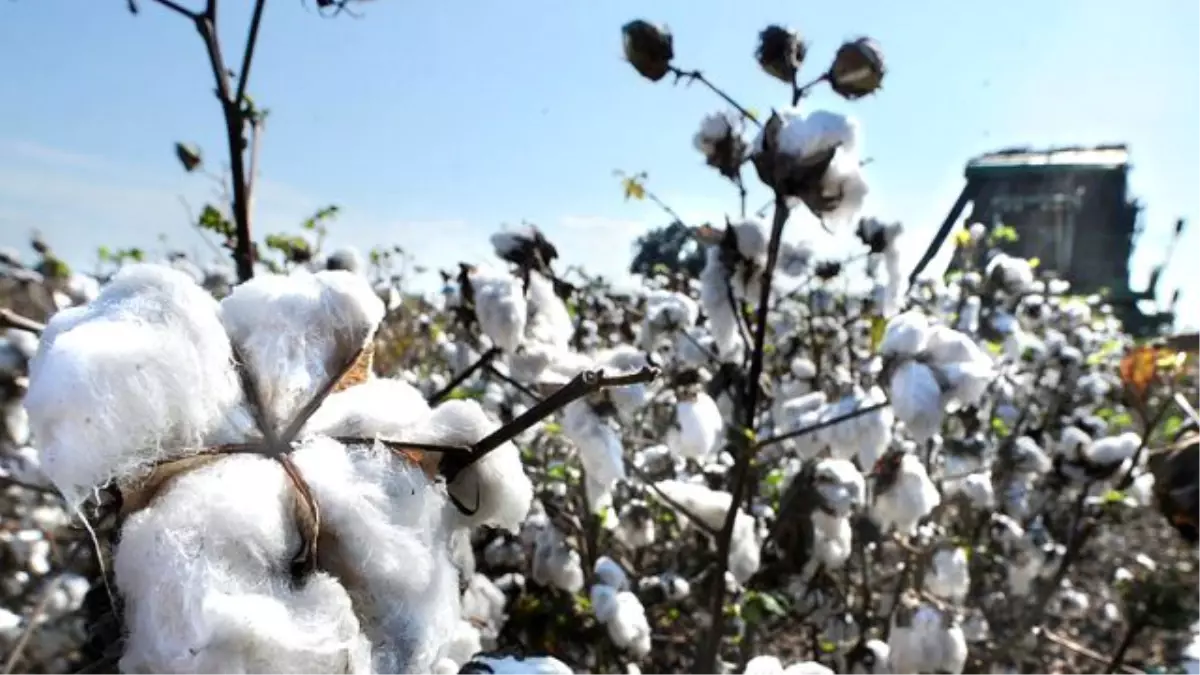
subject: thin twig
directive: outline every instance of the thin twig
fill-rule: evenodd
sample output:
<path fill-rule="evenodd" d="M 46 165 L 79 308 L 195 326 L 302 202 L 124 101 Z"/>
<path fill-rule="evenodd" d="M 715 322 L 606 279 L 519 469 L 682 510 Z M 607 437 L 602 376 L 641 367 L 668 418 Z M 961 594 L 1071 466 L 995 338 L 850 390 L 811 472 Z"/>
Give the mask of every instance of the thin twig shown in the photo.
<path fill-rule="evenodd" d="M 493 360 L 499 356 L 501 352 L 500 348 L 494 347 L 486 352 L 478 359 L 457 375 L 439 390 L 429 397 L 428 401 L 430 405 L 435 405 L 439 403 L 465 381 L 481 368 L 485 367 Z"/>
<path fill-rule="evenodd" d="M 856 409 L 835 417 L 827 419 L 799 429 L 763 439 L 756 444 L 754 448 L 758 449 L 812 433 L 870 413 L 881 409 L 890 404 L 887 400 L 881 402 L 877 402 L 867 406 Z"/>
<path fill-rule="evenodd" d="M 705 77 L 701 71 L 697 70 L 687 71 L 671 66 L 670 72 L 676 76 L 676 81 L 683 79 L 700 82 L 737 110 L 744 118 L 750 121 L 756 126 L 761 128 L 762 124 L 753 113 L 739 103 L 729 95 Z"/>
<path fill-rule="evenodd" d="M 57 575 L 48 581 L 39 600 L 26 619 L 27 624 L 17 642 L 13 645 L 12 650 L 5 663 L 3 673 L 7 675 L 14 672 L 16 667 L 20 662 L 31 638 L 39 623 L 39 619 L 44 613 L 62 577 L 61 575 Z"/>
<path fill-rule="evenodd" d="M 244 101 L 259 30 L 266 0 L 256 0 L 250 24 L 241 66 L 237 74 L 238 80 L 238 86 L 233 101 L 239 104 Z"/>

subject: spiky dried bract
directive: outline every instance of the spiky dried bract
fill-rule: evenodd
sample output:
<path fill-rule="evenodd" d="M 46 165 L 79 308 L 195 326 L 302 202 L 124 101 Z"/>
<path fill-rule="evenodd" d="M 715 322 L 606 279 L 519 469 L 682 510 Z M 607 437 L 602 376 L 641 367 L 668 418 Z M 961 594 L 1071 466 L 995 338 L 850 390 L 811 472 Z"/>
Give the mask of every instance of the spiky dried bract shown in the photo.
<path fill-rule="evenodd" d="M 242 398 L 239 381 L 232 367 L 230 344 L 219 319 L 217 303 L 184 274 L 163 266 L 146 264 L 125 267 L 89 306 L 61 311 L 50 320 L 34 360 L 25 405 L 41 447 L 43 470 L 71 503 L 79 503 L 90 489 L 119 477 L 131 476 L 155 462 L 197 451 Z"/>
<path fill-rule="evenodd" d="M 633 20 L 622 27 L 624 53 L 626 58 L 639 74 L 652 81 L 659 82 L 670 70 L 671 62 L 674 57 L 672 34 L 664 27 L 660 27 L 643 20 Z"/>

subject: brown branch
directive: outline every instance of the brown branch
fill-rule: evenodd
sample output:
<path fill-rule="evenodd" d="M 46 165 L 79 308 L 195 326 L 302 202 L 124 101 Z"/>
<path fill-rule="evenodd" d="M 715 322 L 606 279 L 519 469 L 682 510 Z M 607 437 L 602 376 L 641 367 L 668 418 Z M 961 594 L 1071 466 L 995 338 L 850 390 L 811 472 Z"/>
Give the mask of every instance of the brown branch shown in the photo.
<path fill-rule="evenodd" d="M 256 0 L 249 29 L 242 61 L 241 67 L 237 74 L 238 80 L 238 86 L 233 101 L 239 104 L 244 100 L 262 17 L 265 6 L 266 0 Z"/>

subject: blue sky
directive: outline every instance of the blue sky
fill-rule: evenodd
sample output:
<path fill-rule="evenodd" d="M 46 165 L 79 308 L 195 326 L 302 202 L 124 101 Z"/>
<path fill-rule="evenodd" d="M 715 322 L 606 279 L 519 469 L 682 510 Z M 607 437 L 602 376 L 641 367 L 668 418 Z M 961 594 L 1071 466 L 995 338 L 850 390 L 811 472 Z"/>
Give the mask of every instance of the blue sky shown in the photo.
<path fill-rule="evenodd" d="M 345 214 L 335 227 L 333 243 L 402 244 L 430 266 L 491 257 L 485 236 L 502 224 L 528 219 L 541 225 L 569 261 L 606 274 L 619 274 L 629 262 L 632 237 L 664 220 L 651 204 L 624 202 L 612 170 L 649 171 L 649 186 L 688 218 L 717 218 L 736 209 L 736 196 L 690 146 L 701 116 L 722 107 L 709 92 L 642 80 L 621 60 L 619 26 L 637 16 L 664 22 L 674 31 L 678 65 L 701 69 L 747 106 L 763 111 L 785 102 L 786 90 L 756 68 L 752 55 L 758 30 L 778 21 L 800 29 L 811 42 L 809 70 L 824 68 L 840 41 L 867 33 L 883 44 L 890 70 L 881 95 L 852 105 L 822 94 L 809 104 L 857 114 L 863 123 L 872 190 L 866 212 L 906 223 L 910 265 L 961 189 L 963 162 L 973 154 L 1010 145 L 1128 142 L 1133 150 L 1133 189 L 1147 204 L 1147 229 L 1134 262 L 1135 286 L 1165 252 L 1172 223 L 1180 215 L 1194 223 L 1162 284 L 1165 291 L 1200 281 L 1188 253 L 1197 249 L 1200 130 L 1200 6 L 1193 0 L 1012 0 L 1000 3 L 935 0 L 810 3 L 765 1 L 663 0 L 659 2 L 516 0 L 510 2 L 377 0 L 364 7 L 365 19 L 322 20 L 296 0 L 270 0 L 250 88 L 257 102 L 272 110 L 263 149 L 258 232 L 282 231 L 323 203 L 340 203 Z M 0 7 L 0 165 L 0 244 L 23 245 L 29 231 L 38 227 L 71 262 L 90 262 L 98 245 L 154 247 L 161 234 L 172 248 L 204 250 L 189 227 L 180 195 L 197 208 L 212 194 L 209 183 L 182 173 L 170 149 L 176 139 L 200 143 L 211 163 L 223 160 L 220 116 L 201 44 L 187 22 L 146 0 L 138 17 L 127 14 L 124 0 L 7 0 Z M 250 0 L 224 0 L 221 28 L 230 62 L 239 54 Z M 852 235 L 826 236 L 809 221 L 793 220 L 788 237 L 814 239 L 824 251 L 850 250 Z M 1197 323 L 1197 296 L 1185 294 L 1181 308 L 1188 323 Z"/>

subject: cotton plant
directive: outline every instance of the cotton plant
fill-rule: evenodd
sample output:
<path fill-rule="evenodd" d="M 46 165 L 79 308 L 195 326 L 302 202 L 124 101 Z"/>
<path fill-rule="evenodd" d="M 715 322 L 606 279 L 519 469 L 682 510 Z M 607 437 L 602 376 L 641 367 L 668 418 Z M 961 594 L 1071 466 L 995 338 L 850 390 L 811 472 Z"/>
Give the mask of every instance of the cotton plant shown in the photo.
<path fill-rule="evenodd" d="M 709 327 L 717 348 L 720 360 L 736 362 L 742 358 L 742 351 L 746 346 L 739 326 L 740 302 L 757 304 L 760 291 L 762 269 L 765 263 L 769 235 L 763 221 L 751 219 L 727 224 L 723 239 L 717 244 L 710 245 L 706 252 L 706 264 L 700 276 L 701 285 L 700 300 L 709 321 Z"/>
<path fill-rule="evenodd" d="M 181 273 L 160 266 L 128 266 L 84 309 L 62 311 L 49 322 L 33 365 L 26 404 L 42 447 L 44 470 L 70 503 L 78 503 L 90 488 L 112 481 L 145 494 L 141 477 L 161 466 L 186 466 L 126 518 L 114 560 L 116 586 L 123 597 L 128 638 L 121 667 L 158 670 L 320 668 L 429 668 L 437 658 L 458 611 L 457 576 L 449 560 L 450 513 L 446 490 L 430 481 L 419 462 L 387 452 L 383 446 L 334 440 L 353 433 L 367 439 L 403 429 L 411 442 L 463 441 L 489 430 L 463 401 L 431 410 L 402 383 L 359 385 L 376 389 L 370 395 L 351 388 L 333 395 L 300 432 L 291 464 L 320 509 L 322 528 L 339 536 L 319 549 L 303 588 L 294 586 L 283 562 L 305 552 L 304 535 L 288 505 L 298 484 L 279 462 L 253 454 L 196 455 L 197 449 L 253 440 L 255 415 L 271 427 L 290 418 L 326 382 L 337 376 L 338 365 L 369 341 L 384 310 L 364 280 L 345 272 L 260 277 L 239 287 L 219 305 Z M 506 494 L 479 492 L 483 521 L 515 527 L 529 505 L 508 507 Z M 506 485 L 503 453 L 468 470 L 475 483 L 496 485 L 485 467 Z M 346 405 L 338 397 L 376 400 L 375 410 Z M 244 381 L 231 365 L 235 348 L 252 379 Z M 62 410 L 89 411 L 84 426 Z"/>

